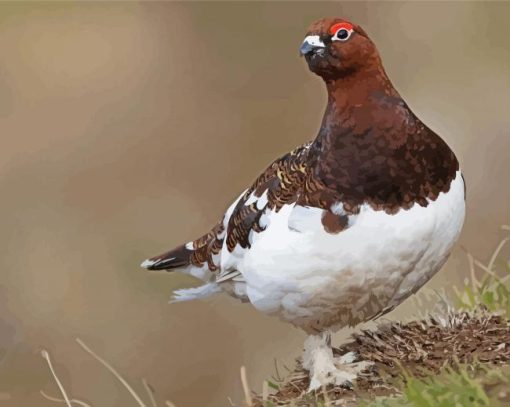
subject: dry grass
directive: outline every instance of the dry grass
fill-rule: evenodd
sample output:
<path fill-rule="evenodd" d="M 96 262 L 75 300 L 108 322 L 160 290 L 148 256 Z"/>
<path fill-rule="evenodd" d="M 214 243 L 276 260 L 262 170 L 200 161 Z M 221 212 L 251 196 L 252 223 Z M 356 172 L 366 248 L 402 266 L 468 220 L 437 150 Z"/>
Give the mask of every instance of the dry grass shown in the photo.
<path fill-rule="evenodd" d="M 474 258 L 470 253 L 467 253 L 470 271 L 470 278 L 466 280 L 462 289 L 458 289 L 454 287 L 455 295 L 459 308 L 463 309 L 472 310 L 481 305 L 493 312 L 502 312 L 510 317 L 510 260 L 502 258 L 501 253 L 504 247 L 510 242 L 510 237 L 506 237 L 497 246 L 490 257 L 489 261 L 486 263 Z M 505 225 L 501 228 L 506 231 L 510 231 L 510 226 Z M 481 279 L 476 276 L 481 274 Z"/>
<path fill-rule="evenodd" d="M 139 407 L 158 407 L 153 390 L 144 378 L 141 380 L 150 404 L 147 404 L 142 398 L 119 372 L 103 358 L 101 357 L 80 339 L 78 337 L 76 340 L 83 350 L 89 354 L 108 370 L 122 385 L 128 392 Z M 50 371 L 62 396 L 62 398 L 51 396 L 42 391 L 41 390 L 41 395 L 48 400 L 60 403 L 65 403 L 69 407 L 79 406 L 82 407 L 92 407 L 91 405 L 81 400 L 69 396 L 57 374 L 53 367 L 50 355 L 47 350 L 42 350 L 41 353 L 42 357 L 46 360 Z M 174 407 L 176 406 L 166 399 L 165 406 L 170 407 Z"/>

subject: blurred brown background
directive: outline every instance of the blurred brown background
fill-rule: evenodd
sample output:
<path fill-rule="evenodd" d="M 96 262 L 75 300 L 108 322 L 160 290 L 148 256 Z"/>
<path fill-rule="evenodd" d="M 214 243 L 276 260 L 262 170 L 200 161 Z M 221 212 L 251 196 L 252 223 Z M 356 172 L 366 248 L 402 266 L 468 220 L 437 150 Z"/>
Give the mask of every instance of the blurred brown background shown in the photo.
<path fill-rule="evenodd" d="M 239 366 L 246 365 L 253 388 L 260 389 L 262 380 L 273 373 L 273 357 L 290 365 L 301 349 L 304 333 L 224 296 L 202 302 L 167 305 L 172 289 L 194 285 L 193 279 L 176 274 L 148 274 L 137 267 L 143 259 L 199 235 L 215 222 L 230 202 L 274 157 L 315 136 L 325 103 L 325 90 L 297 54 L 308 23 L 321 16 L 340 15 L 364 26 L 378 46 L 391 79 L 414 111 L 452 146 L 461 160 L 468 186 L 468 214 L 461 240 L 450 262 L 427 286 L 433 288 L 448 287 L 466 277 L 466 263 L 461 244 L 483 260 L 502 236 L 498 227 L 510 221 L 509 173 L 510 119 L 508 110 L 510 91 L 510 3 L 467 2 L 217 3 L 38 3 L 0 3 L 0 243 L 2 247 L 0 293 L 0 406 L 51 406 L 39 393 L 39 389 L 58 396 L 58 390 L 39 351 L 47 348 L 68 391 L 96 406 L 124 406 L 136 404 L 104 368 L 81 350 L 74 340 L 78 336 L 112 364 L 143 394 L 140 378 L 145 377 L 155 387 L 158 400 L 170 399 L 178 406 L 228 406 L 227 395 L 240 405 Z M 412 317 L 413 300 L 393 312 L 393 317 Z"/>

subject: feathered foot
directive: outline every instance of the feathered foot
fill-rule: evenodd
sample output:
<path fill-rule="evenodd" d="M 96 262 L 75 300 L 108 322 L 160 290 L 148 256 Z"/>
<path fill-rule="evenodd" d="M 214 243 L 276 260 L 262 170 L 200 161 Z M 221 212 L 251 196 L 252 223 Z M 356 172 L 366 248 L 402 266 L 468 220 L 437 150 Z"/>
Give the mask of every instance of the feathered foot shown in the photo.
<path fill-rule="evenodd" d="M 328 385 L 334 385 L 351 388 L 353 381 L 358 375 L 362 371 L 374 363 L 364 361 L 356 362 L 357 356 L 354 352 L 350 352 L 338 358 L 334 358 L 331 346 L 330 332 L 325 332 L 318 335 L 310 335 L 305 342 L 303 358 L 303 367 L 309 371 L 310 379 L 310 383 L 308 391 L 312 391 Z"/>

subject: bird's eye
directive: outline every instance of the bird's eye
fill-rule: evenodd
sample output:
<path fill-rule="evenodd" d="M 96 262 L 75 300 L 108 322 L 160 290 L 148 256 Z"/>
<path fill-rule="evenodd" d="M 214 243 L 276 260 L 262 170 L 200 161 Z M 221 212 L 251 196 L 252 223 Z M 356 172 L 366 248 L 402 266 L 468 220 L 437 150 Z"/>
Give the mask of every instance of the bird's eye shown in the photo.
<path fill-rule="evenodd" d="M 350 37 L 354 30 L 354 26 L 350 23 L 343 21 L 345 22 L 340 22 L 335 24 L 330 27 L 329 32 L 331 36 L 331 41 L 347 41 Z"/>
<path fill-rule="evenodd" d="M 340 28 L 335 34 L 333 38 L 331 39 L 335 40 L 346 41 L 350 36 L 352 32 L 352 30 L 348 30 L 345 28 Z"/>

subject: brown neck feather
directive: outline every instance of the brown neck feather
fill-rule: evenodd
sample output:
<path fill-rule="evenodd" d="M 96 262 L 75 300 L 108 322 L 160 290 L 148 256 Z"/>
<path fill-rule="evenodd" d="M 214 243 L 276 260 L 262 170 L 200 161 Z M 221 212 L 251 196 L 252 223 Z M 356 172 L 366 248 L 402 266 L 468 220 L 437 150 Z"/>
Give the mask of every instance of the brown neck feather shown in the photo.
<path fill-rule="evenodd" d="M 426 206 L 428 199 L 435 200 L 441 191 L 447 191 L 458 167 L 458 163 L 453 153 L 442 139 L 422 123 L 413 113 L 394 88 L 380 64 L 369 64 L 369 68 L 326 82 L 328 93 L 328 103 L 319 133 L 313 144 L 315 154 L 314 174 L 329 190 L 334 191 L 340 200 L 349 203 L 349 207 L 355 208 L 364 203 L 369 203 L 374 207 L 391 212 L 402 208 L 408 208 L 415 203 Z"/>
<path fill-rule="evenodd" d="M 325 131 L 329 132 L 335 129 L 345 119 L 351 119 L 357 115 L 364 114 L 364 112 L 373 110 L 372 104 L 377 103 L 382 97 L 386 100 L 401 101 L 400 96 L 391 83 L 379 61 L 375 61 L 378 63 L 369 64 L 366 68 L 333 80 L 329 80 L 325 81 L 328 94 L 328 103 L 321 127 L 321 132 Z M 356 125 L 361 125 L 363 121 L 356 121 Z"/>

